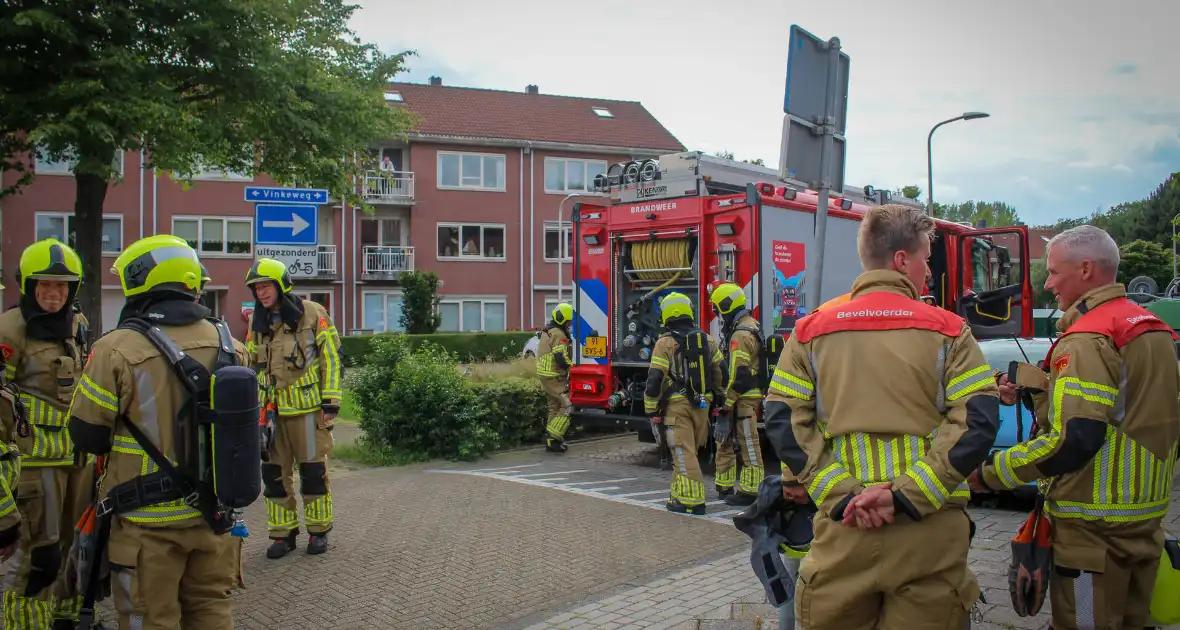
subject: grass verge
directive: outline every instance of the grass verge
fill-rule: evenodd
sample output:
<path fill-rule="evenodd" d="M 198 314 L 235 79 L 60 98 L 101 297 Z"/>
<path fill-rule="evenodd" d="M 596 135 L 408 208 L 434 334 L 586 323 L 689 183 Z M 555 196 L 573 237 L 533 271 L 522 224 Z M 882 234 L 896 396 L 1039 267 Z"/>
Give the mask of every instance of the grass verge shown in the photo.
<path fill-rule="evenodd" d="M 333 458 L 364 466 L 402 466 L 426 460 L 422 455 L 397 450 L 385 445 L 373 445 L 361 435 L 354 443 L 340 444 L 333 447 Z"/>

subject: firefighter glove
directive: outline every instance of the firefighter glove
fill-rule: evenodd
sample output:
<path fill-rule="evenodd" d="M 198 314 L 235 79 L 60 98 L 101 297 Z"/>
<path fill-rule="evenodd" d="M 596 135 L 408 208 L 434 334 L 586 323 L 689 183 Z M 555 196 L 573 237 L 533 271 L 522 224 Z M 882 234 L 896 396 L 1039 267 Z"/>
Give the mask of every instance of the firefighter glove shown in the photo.
<path fill-rule="evenodd" d="M 714 439 L 719 444 L 728 441 L 732 433 L 733 426 L 732 419 L 732 410 L 728 408 L 722 408 L 718 410 L 714 427 Z"/>

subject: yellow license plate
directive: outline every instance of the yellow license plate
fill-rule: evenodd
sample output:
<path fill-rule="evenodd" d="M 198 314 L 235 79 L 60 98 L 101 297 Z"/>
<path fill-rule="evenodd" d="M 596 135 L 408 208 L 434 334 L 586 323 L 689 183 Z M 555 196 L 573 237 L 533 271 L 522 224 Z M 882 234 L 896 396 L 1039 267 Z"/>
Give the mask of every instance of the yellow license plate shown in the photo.
<path fill-rule="evenodd" d="M 587 337 L 583 349 L 583 355 L 587 357 L 602 358 L 606 358 L 606 338 L 601 336 Z"/>

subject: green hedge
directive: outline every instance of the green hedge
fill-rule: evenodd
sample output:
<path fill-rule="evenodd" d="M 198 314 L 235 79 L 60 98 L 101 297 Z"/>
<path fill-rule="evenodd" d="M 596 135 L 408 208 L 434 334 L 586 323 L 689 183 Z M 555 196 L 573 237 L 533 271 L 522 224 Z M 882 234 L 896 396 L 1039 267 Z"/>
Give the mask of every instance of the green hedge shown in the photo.
<path fill-rule="evenodd" d="M 438 333 L 426 335 L 408 335 L 397 333 L 386 333 L 371 335 L 344 336 L 341 340 L 346 366 L 357 366 L 367 364 L 373 351 L 373 345 L 376 340 L 400 337 L 409 342 L 409 349 L 414 352 L 428 342 L 456 355 L 459 362 L 470 363 L 489 361 L 498 362 L 517 357 L 535 333 L 530 331 L 516 331 L 497 333 Z"/>
<path fill-rule="evenodd" d="M 544 428 L 545 399 L 538 383 L 532 379 L 514 377 L 484 382 L 471 382 L 463 376 L 453 355 L 440 345 L 423 340 L 416 344 L 406 335 L 379 335 L 373 340 L 365 363 L 350 379 L 362 431 L 370 444 L 419 459 L 443 458 L 469 460 L 483 456 L 496 449 L 538 441 Z"/>

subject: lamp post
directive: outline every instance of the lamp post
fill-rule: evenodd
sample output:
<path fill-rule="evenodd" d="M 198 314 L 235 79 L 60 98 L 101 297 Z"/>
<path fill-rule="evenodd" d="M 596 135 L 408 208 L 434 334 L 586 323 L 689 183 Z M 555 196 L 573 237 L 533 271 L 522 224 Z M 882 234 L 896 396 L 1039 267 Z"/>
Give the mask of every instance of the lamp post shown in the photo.
<path fill-rule="evenodd" d="M 940 127 L 946 124 L 960 120 L 971 120 L 989 117 L 989 113 L 979 112 L 965 112 L 964 114 L 941 122 L 935 125 L 930 131 L 928 137 L 928 191 L 927 189 L 928 201 L 927 210 L 929 215 L 933 216 L 933 205 L 934 201 L 933 194 L 932 171 L 932 138 L 935 131 Z"/>

